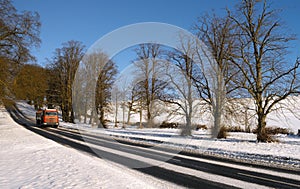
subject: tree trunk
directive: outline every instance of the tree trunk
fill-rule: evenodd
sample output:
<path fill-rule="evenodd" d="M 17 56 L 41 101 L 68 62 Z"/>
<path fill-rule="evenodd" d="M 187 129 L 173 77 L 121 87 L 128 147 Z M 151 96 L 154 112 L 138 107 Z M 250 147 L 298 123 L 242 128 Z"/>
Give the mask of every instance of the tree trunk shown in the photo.
<path fill-rule="evenodd" d="M 84 117 L 84 121 L 83 121 L 85 125 L 87 122 L 87 111 L 85 109 Z"/>
<path fill-rule="evenodd" d="M 215 107 L 215 109 L 213 111 L 214 122 L 212 130 L 212 138 L 217 138 L 218 135 L 221 127 L 221 113 L 220 108 Z M 218 106 L 217 104 L 216 106 Z"/>
<path fill-rule="evenodd" d="M 73 108 L 71 108 L 70 122 L 71 123 L 75 123 L 75 118 L 74 120 L 75 116 L 74 114 L 75 114 L 73 110 Z"/>
<path fill-rule="evenodd" d="M 115 102 L 115 123 L 114 127 L 118 127 L 118 117 L 117 119 L 118 115 L 118 97 L 116 93 Z"/>
<path fill-rule="evenodd" d="M 151 110 L 150 106 L 151 102 L 150 98 L 149 83 L 149 73 L 147 72 L 145 84 L 146 98 L 147 114 L 147 126 L 150 127 L 151 127 L 150 123 L 151 115 Z"/>
<path fill-rule="evenodd" d="M 216 70 L 217 68 L 216 75 L 217 73 L 216 80 L 213 82 L 216 82 L 217 88 L 214 89 L 215 98 L 213 103 L 213 111 L 214 123 L 212 133 L 212 137 L 215 138 L 219 138 L 223 136 L 227 136 L 223 133 L 219 133 L 222 132 L 227 132 L 223 129 L 221 129 L 222 125 L 222 119 L 223 109 L 225 98 L 225 90 L 223 82 L 223 73 L 221 72 L 222 68 L 223 67 L 217 67 Z"/>
<path fill-rule="evenodd" d="M 122 128 L 125 128 L 125 106 L 123 103 L 122 107 L 123 115 L 123 116 L 122 120 L 123 118 L 122 122 L 122 126 L 123 124 Z"/>
<path fill-rule="evenodd" d="M 143 115 L 142 107 L 140 110 L 140 123 L 139 127 L 140 129 L 143 128 L 142 117 L 142 113 Z"/>
<path fill-rule="evenodd" d="M 268 135 L 265 130 L 266 124 L 266 116 L 262 110 L 259 110 L 258 113 L 258 118 L 257 135 L 257 141 L 260 142 L 267 142 L 268 140 Z"/>
<path fill-rule="evenodd" d="M 86 98 L 84 106 L 84 122 L 86 125 L 87 121 L 87 97 L 84 98 Z"/>
<path fill-rule="evenodd" d="M 62 115 L 63 121 L 68 122 L 69 121 L 68 118 L 68 110 L 67 106 L 69 105 L 62 105 Z"/>
<path fill-rule="evenodd" d="M 94 110 L 92 110 L 91 112 L 90 121 L 89 119 L 89 123 L 93 128 L 94 124 L 93 122 L 94 114 Z"/>
<path fill-rule="evenodd" d="M 148 128 L 152 128 L 152 124 L 151 111 L 150 102 L 147 106 L 147 124 Z"/>
<path fill-rule="evenodd" d="M 74 117 L 78 117 L 78 122 L 81 123 L 82 123 L 82 117 L 81 113 L 79 113 L 74 115 L 76 116 Z"/>
<path fill-rule="evenodd" d="M 100 113 L 100 119 L 99 117 L 100 124 L 99 122 L 98 127 L 99 127 L 102 128 L 100 127 L 107 128 L 105 124 L 104 114 L 104 110 L 101 110 Z"/>
<path fill-rule="evenodd" d="M 185 114 L 186 120 L 186 125 L 182 131 L 181 134 L 183 136 L 190 136 L 192 135 L 191 128 L 191 123 L 193 108 L 193 104 L 192 91 L 192 87 L 191 76 L 189 75 L 186 76 L 188 86 L 188 90 L 187 99 L 188 107 L 186 107 L 186 116 Z M 186 62 L 188 63 L 187 59 Z M 188 65 L 187 67 L 189 67 Z M 191 70 L 190 71 L 191 73 Z"/>
<path fill-rule="evenodd" d="M 186 126 L 184 127 L 183 128 L 181 132 L 181 136 L 191 136 L 192 135 L 191 128 L 191 115 L 190 114 L 186 116 Z"/>
<path fill-rule="evenodd" d="M 131 104 L 128 108 L 127 122 L 127 124 L 130 124 L 130 121 L 132 108 Z"/>

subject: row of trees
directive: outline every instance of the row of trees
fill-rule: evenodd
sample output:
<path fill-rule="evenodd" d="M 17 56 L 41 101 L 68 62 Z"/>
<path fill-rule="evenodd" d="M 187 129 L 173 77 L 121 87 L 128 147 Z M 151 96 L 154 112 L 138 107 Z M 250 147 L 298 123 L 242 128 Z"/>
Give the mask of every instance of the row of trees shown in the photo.
<path fill-rule="evenodd" d="M 213 116 L 213 137 L 218 136 L 220 129 L 224 124 L 224 117 L 231 116 L 236 113 L 235 109 L 240 109 L 236 104 L 238 98 L 251 98 L 254 106 L 246 105 L 243 109 L 253 109 L 257 122 L 257 140 L 264 143 L 270 139 L 265 130 L 267 117 L 271 112 L 279 110 L 287 106 L 285 100 L 290 96 L 299 95 L 299 58 L 291 62 L 287 61 L 288 50 L 290 46 L 289 42 L 295 39 L 293 35 L 288 35 L 280 21 L 276 10 L 271 9 L 266 1 L 243 0 L 234 10 L 227 10 L 226 16 L 206 15 L 199 18 L 194 30 L 198 39 L 185 39 L 181 37 L 181 46 L 176 50 L 167 51 L 157 44 L 141 44 L 136 51 L 138 61 L 135 62 L 136 71 L 135 85 L 128 91 L 132 96 L 126 99 L 130 101 L 128 105 L 130 112 L 132 108 L 132 99 L 136 98 L 136 107 L 141 104 L 139 112 L 146 111 L 146 119 L 151 126 L 157 111 L 154 107 L 157 100 L 175 104 L 184 112 L 186 125 L 183 134 L 189 135 L 194 108 L 201 104 L 196 104 L 195 99 L 200 99 L 206 103 L 203 107 L 207 107 Z M 210 52 L 213 59 L 209 61 L 209 54 L 205 54 L 202 46 L 196 45 L 199 38 Z M 204 66 L 210 64 L 210 71 Z M 160 62 L 163 57 L 168 62 Z M 207 56 L 204 61 L 203 56 Z"/>
<path fill-rule="evenodd" d="M 111 92 L 112 88 L 117 72 L 117 68 L 115 62 L 111 61 L 105 53 L 100 51 L 98 52 L 94 52 L 83 57 L 81 66 L 78 71 L 75 79 L 77 83 L 73 87 L 73 95 L 75 99 L 73 105 L 76 106 L 77 113 L 77 117 L 81 122 L 82 116 L 86 124 L 89 117 L 89 124 L 93 124 L 96 122 L 98 127 L 106 127 L 105 118 L 105 113 L 111 113 L 111 103 L 112 97 Z"/>
<path fill-rule="evenodd" d="M 61 48 L 56 49 L 46 68 L 44 68 L 34 63 L 36 61 L 30 50 L 39 47 L 41 41 L 39 36 L 41 24 L 38 12 L 23 11 L 19 13 L 10 0 L 0 0 L 0 102 L 3 103 L 7 99 L 22 99 L 26 100 L 34 105 L 37 110 L 44 105 L 51 107 L 59 106 L 62 110 L 63 121 L 74 122 L 74 115 L 72 103 L 72 86 L 76 71 L 85 52 L 85 46 L 80 42 L 74 40 L 63 43 Z M 105 103 L 101 101 L 96 103 L 98 107 L 105 107 L 103 104 L 107 103 L 107 98 Z M 102 88 L 99 81 L 99 90 L 107 90 Z M 99 108 L 97 112 L 103 112 L 103 108 Z M 98 92 L 99 99 L 101 98 L 102 92 Z M 106 79 L 102 77 L 99 77 L 101 82 Z"/>

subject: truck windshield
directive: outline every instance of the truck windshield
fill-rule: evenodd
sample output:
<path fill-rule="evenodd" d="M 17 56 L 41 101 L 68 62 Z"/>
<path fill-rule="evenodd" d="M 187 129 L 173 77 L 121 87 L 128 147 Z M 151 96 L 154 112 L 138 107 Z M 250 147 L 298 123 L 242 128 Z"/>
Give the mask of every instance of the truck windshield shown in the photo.
<path fill-rule="evenodd" d="M 57 114 L 57 112 L 46 112 L 46 115 L 49 116 L 56 116 Z"/>

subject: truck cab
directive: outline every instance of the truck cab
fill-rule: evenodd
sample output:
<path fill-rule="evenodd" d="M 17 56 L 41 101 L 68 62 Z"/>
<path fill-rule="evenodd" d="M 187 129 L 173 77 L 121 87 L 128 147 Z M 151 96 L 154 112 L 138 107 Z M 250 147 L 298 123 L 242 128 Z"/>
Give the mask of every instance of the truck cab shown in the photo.
<path fill-rule="evenodd" d="M 45 109 L 43 110 L 38 110 L 36 113 L 36 125 L 39 126 L 48 126 L 57 127 L 59 126 L 59 122 L 58 111 L 55 109 Z"/>

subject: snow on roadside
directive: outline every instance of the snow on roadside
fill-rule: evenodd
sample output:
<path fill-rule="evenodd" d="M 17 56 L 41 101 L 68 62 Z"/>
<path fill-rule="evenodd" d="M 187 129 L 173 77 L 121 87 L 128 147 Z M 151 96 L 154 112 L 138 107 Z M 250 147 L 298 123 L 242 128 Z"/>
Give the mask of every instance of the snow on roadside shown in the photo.
<path fill-rule="evenodd" d="M 0 108 L 0 170 L 0 188 L 178 188 L 178 186 L 172 184 L 143 174 L 109 162 L 104 160 L 81 153 L 73 149 L 65 147 L 50 140 L 46 139 L 27 130 L 14 122 L 3 108 Z"/>
<path fill-rule="evenodd" d="M 22 111 L 23 115 L 30 119 L 35 120 L 36 111 L 33 106 L 29 105 L 26 101 L 22 100 L 16 102 L 17 106 L 21 113 Z"/>
<path fill-rule="evenodd" d="M 271 165 L 276 165 L 286 167 L 300 168 L 300 136 L 277 135 L 276 138 L 281 142 L 275 143 L 256 143 L 256 135 L 252 133 L 241 133 L 237 132 L 229 133 L 229 137 L 226 139 L 211 139 L 208 130 L 193 131 L 193 137 L 188 138 L 180 137 L 178 129 L 139 129 L 131 127 L 126 129 L 116 128 L 105 129 L 93 128 L 87 125 L 81 124 L 75 124 L 77 125 L 62 122 L 61 127 L 72 129 L 78 129 L 85 133 L 89 133 L 105 135 L 136 143 L 149 144 L 163 147 L 179 149 L 195 153 L 211 155 L 255 163 L 261 163 Z"/>

